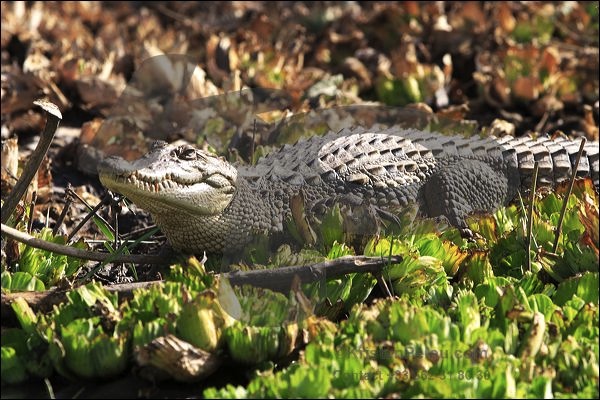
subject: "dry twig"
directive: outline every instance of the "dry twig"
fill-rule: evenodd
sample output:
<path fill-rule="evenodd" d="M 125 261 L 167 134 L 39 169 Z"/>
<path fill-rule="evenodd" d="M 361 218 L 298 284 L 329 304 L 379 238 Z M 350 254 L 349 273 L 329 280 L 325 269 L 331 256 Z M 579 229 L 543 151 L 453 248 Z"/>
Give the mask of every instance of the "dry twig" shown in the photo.
<path fill-rule="evenodd" d="M 1 209 L 1 215 L 0 219 L 3 224 L 7 222 L 26 190 L 36 173 L 52 142 L 60 121 L 62 120 L 62 116 L 57 106 L 47 101 L 38 100 L 33 103 L 39 106 L 47 112 L 47 119 L 45 127 L 40 137 L 38 144 L 33 152 L 18 181 L 15 185 L 13 190 L 7 198 Z"/>
<path fill-rule="evenodd" d="M 309 265 L 291 266 L 265 270 L 239 271 L 220 274 L 220 279 L 227 278 L 233 286 L 250 285 L 287 293 L 291 289 L 294 279 L 298 279 L 303 283 L 310 283 L 320 280 L 337 278 L 349 273 L 366 272 L 377 274 L 381 272 L 384 266 L 390 263 L 398 263 L 403 259 L 399 256 L 382 257 L 347 256 Z M 20 297 L 26 301 L 34 311 L 45 312 L 51 311 L 54 305 L 59 304 L 65 300 L 67 290 L 49 290 L 37 292 L 18 292 L 7 294 L 2 293 L 0 308 L 2 319 L 14 320 L 13 310 L 10 305 L 15 298 Z M 109 291 L 118 293 L 120 302 L 133 298 L 133 290 L 145 288 L 162 283 L 164 281 L 150 281 L 133 283 L 112 285 L 105 288 Z"/>

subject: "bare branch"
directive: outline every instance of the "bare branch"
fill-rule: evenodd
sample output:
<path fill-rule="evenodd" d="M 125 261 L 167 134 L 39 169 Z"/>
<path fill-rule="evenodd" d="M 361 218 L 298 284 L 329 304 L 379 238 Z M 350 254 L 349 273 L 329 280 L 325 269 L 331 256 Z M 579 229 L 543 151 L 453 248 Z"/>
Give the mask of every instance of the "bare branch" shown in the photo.
<path fill-rule="evenodd" d="M 83 250 L 70 246 L 63 245 L 36 238 L 28 234 L 2 224 L 1 225 L 1 233 L 27 245 L 33 247 L 53 252 L 59 254 L 79 258 L 85 260 L 129 263 L 144 264 L 169 264 L 169 259 L 161 256 L 145 255 L 128 255 L 124 254 L 118 255 Z"/>
<path fill-rule="evenodd" d="M 385 265 L 397 263 L 403 259 L 399 256 L 383 257 L 347 256 L 309 265 L 289 266 L 266 270 L 257 270 L 219 274 L 221 278 L 227 278 L 233 286 L 251 285 L 285 293 L 289 291 L 295 278 L 298 277 L 302 283 L 309 283 L 321 280 L 338 278 L 349 273 L 380 273 Z M 63 290 L 50 290 L 38 292 L 18 292 L 1 295 L 0 314 L 3 320 L 15 321 L 15 317 L 10 304 L 18 297 L 24 298 L 34 311 L 47 312 L 51 311 L 54 305 L 59 304 L 65 300 L 67 291 Z M 118 293 L 119 302 L 132 298 L 134 290 L 164 283 L 162 281 L 150 281 L 106 286 L 107 291 Z"/>
<path fill-rule="evenodd" d="M 573 189 L 574 183 L 577 173 L 586 142 L 585 137 L 582 137 L 576 161 L 572 171 L 572 175 L 570 180 L 568 189 L 564 197 L 561 211 L 558 223 L 556 228 L 555 235 L 555 239 L 553 244 L 553 248 L 552 252 L 556 253 L 561 232 L 565 214 L 569 199 Z"/>
<path fill-rule="evenodd" d="M 57 106 L 50 102 L 37 100 L 34 104 L 38 105 L 47 112 L 47 120 L 44 130 L 40 136 L 38 144 L 33 152 L 18 181 L 15 185 L 12 191 L 1 208 L 1 214 L 0 219 L 2 224 L 7 222 L 26 190 L 35 175 L 49 148 L 52 142 L 62 116 Z"/>
<path fill-rule="evenodd" d="M 532 227 L 533 223 L 533 211 L 535 198 L 537 187 L 537 182 L 539 167 L 539 162 L 535 161 L 534 165 L 534 169 L 532 179 L 532 184 L 530 201 L 528 209 L 527 230 L 525 241 L 527 248 L 527 271 L 531 271 L 531 262 L 532 264 L 531 255 Z"/>
<path fill-rule="evenodd" d="M 395 264 L 400 262 L 402 258 L 399 256 L 392 256 L 388 258 L 378 257 L 356 256 L 345 256 L 337 259 L 329 260 L 309 265 L 290 266 L 266 270 L 240 271 L 222 274 L 221 276 L 229 279 L 232 285 L 238 286 L 247 284 L 286 293 L 290 290 L 294 276 L 298 276 L 302 283 L 308 283 L 320 280 L 332 279 L 340 277 L 350 273 L 361 272 L 365 272 L 376 273 L 381 272 L 384 266 L 389 263 Z"/>

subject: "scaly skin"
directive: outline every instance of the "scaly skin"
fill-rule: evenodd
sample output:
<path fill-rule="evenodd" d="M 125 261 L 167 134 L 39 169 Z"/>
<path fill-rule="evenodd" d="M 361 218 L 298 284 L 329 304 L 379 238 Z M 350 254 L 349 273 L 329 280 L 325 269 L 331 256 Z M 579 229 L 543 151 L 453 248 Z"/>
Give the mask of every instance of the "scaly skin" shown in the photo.
<path fill-rule="evenodd" d="M 360 128 L 311 138 L 283 148 L 263 158 L 254 166 L 234 167 L 223 159 L 190 146 L 173 147 L 162 142 L 155 143 L 147 155 L 131 163 L 114 157 L 106 159 L 99 167 L 100 179 L 105 186 L 128 197 L 138 206 L 148 211 L 174 248 L 188 252 L 222 252 L 226 249 L 239 249 L 255 235 L 282 231 L 285 220 L 291 216 L 290 203 L 292 198 L 301 194 L 308 212 L 317 214 L 336 202 L 358 206 L 371 206 L 380 211 L 397 214 L 411 204 L 416 204 L 421 215 L 428 217 L 444 217 L 453 225 L 463 227 L 465 217 L 474 212 L 490 212 L 511 201 L 519 191 L 529 188 L 535 160 L 539 161 L 539 184 L 553 185 L 570 177 L 579 143 L 563 138 L 470 138 L 394 128 L 372 132 Z M 578 176 L 590 176 L 598 188 L 598 142 L 587 144 L 578 171 Z"/>

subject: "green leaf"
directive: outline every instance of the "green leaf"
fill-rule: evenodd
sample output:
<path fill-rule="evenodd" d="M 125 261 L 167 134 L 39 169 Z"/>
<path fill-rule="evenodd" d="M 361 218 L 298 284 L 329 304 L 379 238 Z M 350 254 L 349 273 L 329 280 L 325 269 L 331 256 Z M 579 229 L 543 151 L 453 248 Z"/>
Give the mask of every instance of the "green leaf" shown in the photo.
<path fill-rule="evenodd" d="M 23 382 L 29 378 L 24 364 L 18 356 L 14 348 L 2 346 L 1 349 L 1 361 L 0 366 L 2 383 L 13 384 L 18 384 Z"/>
<path fill-rule="evenodd" d="M 167 334 L 170 332 L 166 332 L 164 327 L 167 326 L 167 322 L 163 318 L 158 318 L 158 319 L 144 323 L 138 319 L 133 329 L 133 341 L 132 343 L 134 347 L 143 346 L 151 342 L 156 338 Z"/>
<path fill-rule="evenodd" d="M 349 247 L 344 243 L 340 243 L 336 241 L 334 241 L 327 255 L 327 259 L 335 259 L 348 255 L 354 255 L 355 253 L 353 248 Z"/>
<path fill-rule="evenodd" d="M 18 297 L 12 302 L 11 306 L 20 324 L 24 331 L 28 334 L 33 334 L 35 331 L 35 326 L 37 322 L 37 318 L 35 314 L 24 298 Z"/>
<path fill-rule="evenodd" d="M 302 368 L 298 368 L 293 372 L 287 376 L 288 380 L 284 384 L 282 381 L 282 385 L 281 397 L 292 398 L 322 398 L 326 396 L 330 389 L 331 385 L 331 378 L 329 373 L 325 370 L 321 368 L 312 368 L 308 366 L 303 366 Z"/>
<path fill-rule="evenodd" d="M 322 246 L 326 249 L 331 249 L 336 242 L 339 243 L 343 242 L 344 236 L 344 221 L 340 209 L 339 204 L 335 203 L 333 207 L 327 211 L 323 217 L 319 228 L 322 239 Z"/>
<path fill-rule="evenodd" d="M 19 261 L 19 267 L 21 272 L 27 272 L 31 275 L 39 279 L 46 285 L 50 286 L 54 285 L 62 279 L 71 276 L 77 272 L 84 261 L 74 257 L 69 257 L 33 247 L 20 243 L 19 248 L 21 252 L 21 257 Z M 54 236 L 51 229 L 46 227 L 39 232 L 32 235 L 43 240 L 58 244 L 64 245 L 66 241 L 66 237 L 62 235 L 58 235 Z M 75 248 L 86 248 L 86 244 L 81 240 L 73 245 Z"/>
<path fill-rule="evenodd" d="M 598 305 L 599 297 L 598 291 L 599 277 L 599 273 L 589 273 L 589 272 L 582 275 L 582 276 L 570 278 L 564 281 L 559 284 L 556 292 L 553 297 L 553 301 L 559 306 L 563 306 L 568 301 L 572 299 L 573 295 L 577 294 L 577 296 L 583 299 L 587 302 L 591 302 Z"/>
<path fill-rule="evenodd" d="M 245 326 L 238 322 L 225 330 L 224 335 L 231 357 L 236 361 L 245 364 L 256 364 L 271 359 L 277 355 L 279 347 L 280 327 L 269 327 Z"/>
<path fill-rule="evenodd" d="M 45 290 L 45 286 L 43 282 L 39 279 L 27 272 L 16 272 L 11 275 L 5 271 L 7 275 L 3 275 L 4 280 L 3 283 L 3 288 L 7 289 L 12 292 L 27 291 L 41 291 Z M 4 287 L 5 284 L 10 284 L 10 287 Z"/>
<path fill-rule="evenodd" d="M 481 319 L 479 310 L 477 297 L 471 292 L 459 292 L 455 301 L 458 311 L 459 321 L 463 331 L 463 340 L 470 345 L 472 332 L 481 327 Z"/>
<path fill-rule="evenodd" d="M 248 398 L 248 394 L 246 389 L 242 386 L 233 386 L 232 384 L 228 384 L 224 387 L 219 389 L 213 388 L 204 389 L 203 396 L 205 398 L 233 399 L 244 399 Z"/>
<path fill-rule="evenodd" d="M 577 295 L 585 301 L 589 303 L 598 304 L 599 302 L 599 273 L 586 273 L 579 278 L 579 283 L 577 289 Z"/>
<path fill-rule="evenodd" d="M 487 252 L 477 252 L 468 257 L 467 257 L 463 264 L 462 271 L 465 271 L 461 279 L 468 279 L 476 285 L 484 282 L 494 275 Z"/>
<path fill-rule="evenodd" d="M 95 376 L 102 378 L 113 377 L 118 375 L 127 369 L 128 362 L 128 341 L 129 335 L 120 335 L 111 337 L 105 334 L 102 334 L 95 337 L 92 341 L 91 346 L 91 359 L 87 362 L 91 362 L 95 368 Z"/>
<path fill-rule="evenodd" d="M 114 234 L 112 230 L 103 220 L 98 217 L 94 215 L 93 220 L 95 224 L 98 228 L 104 235 L 106 239 L 110 242 L 114 242 L 115 238 Z"/>
<path fill-rule="evenodd" d="M 221 337 L 223 330 L 228 326 L 228 321 L 222 313 L 220 307 L 216 303 L 215 294 L 211 290 L 198 295 L 191 301 L 184 304 L 180 313 L 177 319 L 177 332 L 182 339 L 205 351 L 212 352 L 216 351 L 221 341 Z"/>
<path fill-rule="evenodd" d="M 537 293 L 530 296 L 529 301 L 532 306 L 533 311 L 541 312 L 548 321 L 554 312 L 560 309 L 552 301 L 549 297 L 541 293 Z"/>
<path fill-rule="evenodd" d="M 118 335 L 110 335 L 104 332 L 101 326 L 96 326 L 99 321 L 99 317 L 77 319 L 60 328 L 60 341 L 64 349 L 64 361 L 70 372 L 76 376 L 88 379 L 113 377 L 123 372 L 127 366 L 128 354 L 126 350 L 128 349 L 129 335 L 123 332 Z"/>

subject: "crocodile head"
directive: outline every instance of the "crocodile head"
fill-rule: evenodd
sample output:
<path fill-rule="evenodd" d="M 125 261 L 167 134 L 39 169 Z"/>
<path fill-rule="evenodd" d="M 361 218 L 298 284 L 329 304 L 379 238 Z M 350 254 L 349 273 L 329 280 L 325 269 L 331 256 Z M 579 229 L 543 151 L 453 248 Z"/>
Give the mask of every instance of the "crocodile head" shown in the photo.
<path fill-rule="evenodd" d="M 188 145 L 174 146 L 158 141 L 153 143 L 149 152 L 140 159 L 130 162 L 118 157 L 108 157 L 98 167 L 99 177 L 104 186 L 113 191 L 123 194 L 140 207 L 148 211 L 157 219 L 169 218 L 169 214 L 186 214 L 197 217 L 219 217 L 230 203 L 236 190 L 237 171 L 233 166 L 223 159 Z"/>

